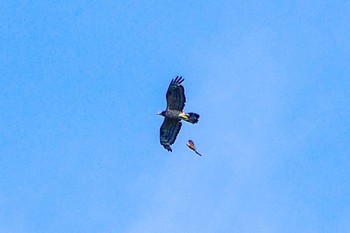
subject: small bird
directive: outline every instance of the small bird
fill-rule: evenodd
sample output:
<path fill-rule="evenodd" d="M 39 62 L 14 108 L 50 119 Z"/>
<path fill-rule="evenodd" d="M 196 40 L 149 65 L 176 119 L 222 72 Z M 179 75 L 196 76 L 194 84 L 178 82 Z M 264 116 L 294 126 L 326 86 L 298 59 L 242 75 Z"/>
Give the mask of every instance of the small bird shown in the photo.
<path fill-rule="evenodd" d="M 188 140 L 188 141 L 186 145 L 197 154 L 197 155 L 202 156 L 197 150 L 192 140 Z"/>

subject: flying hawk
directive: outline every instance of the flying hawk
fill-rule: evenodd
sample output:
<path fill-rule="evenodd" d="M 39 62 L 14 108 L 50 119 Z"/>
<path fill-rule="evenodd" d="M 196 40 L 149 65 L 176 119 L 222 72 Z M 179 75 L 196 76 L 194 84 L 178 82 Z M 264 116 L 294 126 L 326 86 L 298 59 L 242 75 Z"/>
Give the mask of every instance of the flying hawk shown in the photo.
<path fill-rule="evenodd" d="M 185 80 L 181 76 L 177 76 L 176 78 L 172 80 L 169 86 L 166 94 L 167 106 L 167 110 L 157 113 L 165 118 L 163 123 L 160 129 L 160 144 L 166 149 L 171 152 L 172 150 L 170 146 L 174 143 L 182 125 L 181 120 L 184 120 L 188 122 L 193 124 L 197 123 L 199 118 L 199 114 L 193 113 L 187 113 L 183 112 L 183 110 L 186 100 L 184 93 L 184 88 L 181 83 Z"/>

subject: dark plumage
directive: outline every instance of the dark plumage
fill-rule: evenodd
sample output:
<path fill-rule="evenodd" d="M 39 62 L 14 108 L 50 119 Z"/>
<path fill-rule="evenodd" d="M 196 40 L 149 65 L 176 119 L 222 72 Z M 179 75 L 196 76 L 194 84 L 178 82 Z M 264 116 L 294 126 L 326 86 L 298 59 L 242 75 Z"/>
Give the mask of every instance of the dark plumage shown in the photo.
<path fill-rule="evenodd" d="M 166 95 L 167 106 L 166 110 L 158 113 L 158 115 L 162 115 L 165 119 L 160 129 L 160 142 L 163 147 L 169 151 L 173 151 L 170 146 L 174 143 L 182 125 L 181 120 L 184 120 L 190 123 L 194 124 L 198 122 L 200 115 L 195 113 L 186 113 L 182 111 L 185 105 L 186 100 L 182 83 L 184 80 L 181 76 L 177 76 L 176 78 L 172 80 L 168 88 Z"/>

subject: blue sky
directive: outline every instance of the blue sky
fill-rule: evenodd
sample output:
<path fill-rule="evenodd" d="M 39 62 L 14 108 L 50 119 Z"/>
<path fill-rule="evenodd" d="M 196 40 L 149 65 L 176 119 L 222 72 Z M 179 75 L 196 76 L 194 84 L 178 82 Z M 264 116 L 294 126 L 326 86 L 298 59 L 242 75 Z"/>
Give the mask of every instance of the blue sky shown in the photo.
<path fill-rule="evenodd" d="M 350 42 L 350 3 L 345 1 L 163 1 L 1 1 L 0 6 L 0 200 L 0 232 L 32 233 L 101 232 L 172 232 L 350 232 Z M 185 110 L 199 113 L 201 117 L 197 125 L 184 124 L 170 154 L 159 143 L 159 128 L 163 119 L 155 114 L 165 108 L 165 93 L 170 80 L 178 75 L 183 75 L 187 101 Z M 193 139 L 203 156 L 199 158 L 185 146 L 187 139 Z"/>

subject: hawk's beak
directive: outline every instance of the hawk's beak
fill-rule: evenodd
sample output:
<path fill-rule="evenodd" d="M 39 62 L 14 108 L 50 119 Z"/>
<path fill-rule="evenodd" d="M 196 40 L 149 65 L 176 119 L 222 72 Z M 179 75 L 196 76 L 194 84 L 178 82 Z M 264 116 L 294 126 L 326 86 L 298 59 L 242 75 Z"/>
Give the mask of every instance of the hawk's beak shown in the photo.
<path fill-rule="evenodd" d="M 161 115 L 161 112 L 157 112 L 156 116 L 157 115 Z"/>

